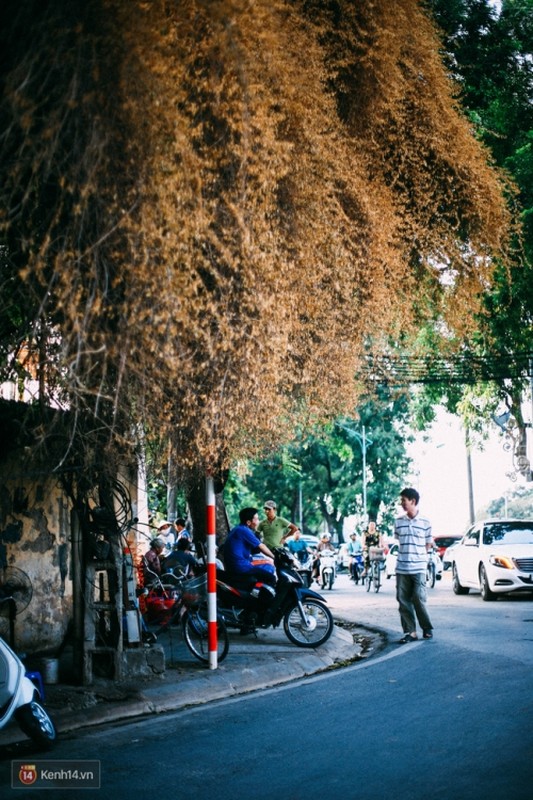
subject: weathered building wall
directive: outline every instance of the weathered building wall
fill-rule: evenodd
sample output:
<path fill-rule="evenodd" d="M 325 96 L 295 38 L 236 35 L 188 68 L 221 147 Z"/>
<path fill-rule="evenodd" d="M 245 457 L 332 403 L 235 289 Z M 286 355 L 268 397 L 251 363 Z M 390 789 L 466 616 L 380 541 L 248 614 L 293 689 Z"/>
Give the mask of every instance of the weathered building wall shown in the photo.
<path fill-rule="evenodd" d="M 34 477 L 20 473 L 21 460 L 15 451 L 0 464 L 0 568 L 15 567 L 27 573 L 33 586 L 33 597 L 28 607 L 17 615 L 15 622 L 15 645 L 18 652 L 56 651 L 62 643 L 72 616 L 72 587 L 70 538 L 70 502 L 56 479 L 45 476 Z M 9 630 L 8 619 L 0 615 L 0 635 L 7 639 Z"/>

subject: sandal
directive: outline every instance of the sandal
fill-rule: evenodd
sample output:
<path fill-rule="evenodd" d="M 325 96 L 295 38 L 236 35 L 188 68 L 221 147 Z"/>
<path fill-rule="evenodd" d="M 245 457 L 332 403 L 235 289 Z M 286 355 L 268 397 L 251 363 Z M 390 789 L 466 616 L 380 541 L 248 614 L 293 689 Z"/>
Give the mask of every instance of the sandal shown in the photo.
<path fill-rule="evenodd" d="M 410 633 L 406 633 L 399 641 L 398 643 L 403 644 L 413 642 L 418 640 L 418 638 L 415 634 L 413 637 Z"/>
<path fill-rule="evenodd" d="M 423 639 L 432 639 L 433 637 L 432 631 L 428 630 L 423 632 Z"/>

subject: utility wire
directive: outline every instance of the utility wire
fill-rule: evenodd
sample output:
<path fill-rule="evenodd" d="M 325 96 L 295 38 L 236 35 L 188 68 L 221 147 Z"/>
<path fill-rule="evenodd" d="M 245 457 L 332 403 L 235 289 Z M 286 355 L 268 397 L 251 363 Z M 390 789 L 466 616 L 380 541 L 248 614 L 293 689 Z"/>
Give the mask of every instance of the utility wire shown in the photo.
<path fill-rule="evenodd" d="M 361 376 L 375 382 L 399 385 L 419 384 L 471 384 L 496 380 L 511 379 L 524 379 L 533 377 L 533 352 L 498 353 L 481 356 L 470 354 L 461 354 L 448 358 L 441 356 L 405 356 L 394 354 L 369 354 L 363 367 Z"/>

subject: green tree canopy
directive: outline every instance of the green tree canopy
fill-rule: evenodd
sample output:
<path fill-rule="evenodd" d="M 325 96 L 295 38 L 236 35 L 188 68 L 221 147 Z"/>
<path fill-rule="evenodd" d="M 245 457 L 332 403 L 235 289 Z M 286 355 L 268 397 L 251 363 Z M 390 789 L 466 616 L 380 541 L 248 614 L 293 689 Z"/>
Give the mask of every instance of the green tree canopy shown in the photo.
<path fill-rule="evenodd" d="M 474 333 L 459 344 L 474 356 L 496 353 L 504 360 L 518 353 L 533 354 L 533 0 L 504 0 L 499 11 L 487 0 L 432 0 L 437 20 L 443 29 L 448 62 L 459 82 L 462 102 L 468 110 L 480 137 L 491 150 L 497 163 L 511 174 L 518 190 L 514 198 L 513 212 L 520 223 L 520 256 L 497 261 L 493 281 L 484 293 Z M 471 403 L 472 390 L 465 390 L 462 405 L 470 417 L 469 424 L 486 427 L 490 414 L 501 404 L 511 411 L 517 423 L 516 454 L 519 460 L 524 457 L 526 433 L 522 413 L 522 397 L 529 380 L 525 374 L 503 377 L 493 381 L 488 396 L 486 384 L 477 389 L 478 402 Z M 527 463 L 523 461 L 525 475 L 529 474 Z"/>
<path fill-rule="evenodd" d="M 326 428 L 305 436 L 263 461 L 248 463 L 230 478 L 225 493 L 226 504 L 231 519 L 235 520 L 239 508 L 251 504 L 260 507 L 268 499 L 275 499 L 280 514 L 299 524 L 301 515 L 304 531 L 316 534 L 325 527 L 342 539 L 345 518 L 356 516 L 356 525 L 361 528 L 366 525 L 363 503 L 363 446 L 366 461 L 365 484 L 368 516 L 386 526 L 391 523 L 408 464 L 405 447 L 410 435 L 408 420 L 410 412 L 410 398 L 406 392 L 392 392 L 381 386 L 376 396 L 364 398 L 358 409 L 358 418 L 341 418 Z"/>

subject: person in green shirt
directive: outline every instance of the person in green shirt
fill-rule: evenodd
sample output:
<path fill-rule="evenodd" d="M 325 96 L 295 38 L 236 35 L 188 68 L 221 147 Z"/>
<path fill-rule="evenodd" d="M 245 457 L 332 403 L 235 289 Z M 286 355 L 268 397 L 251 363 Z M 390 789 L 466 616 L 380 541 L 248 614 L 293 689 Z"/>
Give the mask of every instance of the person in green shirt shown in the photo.
<path fill-rule="evenodd" d="M 263 509 L 266 515 L 266 519 L 259 523 L 256 533 L 270 549 L 283 545 L 286 539 L 299 528 L 291 522 L 281 517 L 277 517 L 277 506 L 274 501 L 269 500 L 264 503 Z"/>

